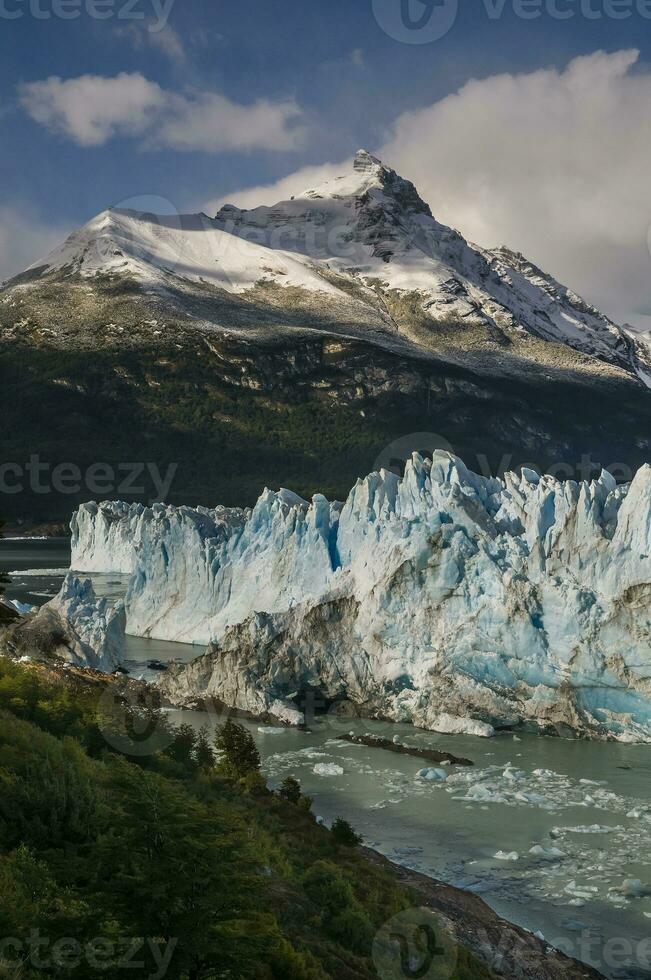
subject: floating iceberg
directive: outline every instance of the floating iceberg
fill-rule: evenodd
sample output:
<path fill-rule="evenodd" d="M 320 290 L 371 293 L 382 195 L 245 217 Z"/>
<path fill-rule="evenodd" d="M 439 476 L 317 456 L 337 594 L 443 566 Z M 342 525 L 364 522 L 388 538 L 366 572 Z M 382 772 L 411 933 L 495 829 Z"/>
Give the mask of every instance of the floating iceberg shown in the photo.
<path fill-rule="evenodd" d="M 529 852 L 532 856 L 537 857 L 543 860 L 547 860 L 552 861 L 561 859 L 566 856 L 564 851 L 552 846 L 535 845 L 530 848 Z"/>
<path fill-rule="evenodd" d="M 490 737 L 494 735 L 495 731 L 492 725 L 471 718 L 457 717 L 450 715 L 444 711 L 431 719 L 428 727 L 432 730 L 440 733 L 453 734 L 461 734 L 472 735 L 480 737 Z"/>
<path fill-rule="evenodd" d="M 621 891 L 623 895 L 630 898 L 645 897 L 651 895 L 651 889 L 639 879 L 625 879 L 621 887 Z"/>
<path fill-rule="evenodd" d="M 417 772 L 417 778 L 428 781 L 445 782 L 448 778 L 447 774 L 443 769 L 437 768 L 423 768 Z"/>
<path fill-rule="evenodd" d="M 127 631 L 136 635 L 210 645 L 192 664 L 173 665 L 160 684 L 178 701 L 207 695 L 260 715 L 279 707 L 299 721 L 313 702 L 326 710 L 338 701 L 366 714 L 444 731 L 489 735 L 493 728 L 521 726 L 564 734 L 579 732 L 628 740 L 651 740 L 651 466 L 642 467 L 630 485 L 619 486 L 607 472 L 592 482 L 559 481 L 526 469 L 501 480 L 477 476 L 453 455 L 438 451 L 430 461 L 414 453 L 402 478 L 384 470 L 358 481 L 343 505 L 316 494 L 310 504 L 288 490 L 264 492 L 252 510 L 113 504 L 84 504 L 73 518 L 73 565 L 79 569 L 131 572 L 126 604 Z"/>
<path fill-rule="evenodd" d="M 336 763 L 317 763 L 313 768 L 314 774 L 322 776 L 335 776 L 344 774 L 344 769 Z"/>

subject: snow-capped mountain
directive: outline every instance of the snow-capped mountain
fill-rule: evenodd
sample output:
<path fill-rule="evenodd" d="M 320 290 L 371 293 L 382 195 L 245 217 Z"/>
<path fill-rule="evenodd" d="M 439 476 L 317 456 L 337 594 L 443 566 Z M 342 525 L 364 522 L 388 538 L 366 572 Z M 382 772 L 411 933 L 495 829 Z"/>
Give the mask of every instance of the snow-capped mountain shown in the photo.
<path fill-rule="evenodd" d="M 324 704 L 345 700 L 364 713 L 438 729 L 442 712 L 499 727 L 521 724 L 651 741 L 651 466 L 642 467 L 630 485 L 619 486 L 609 473 L 580 484 L 526 471 L 490 480 L 470 472 L 458 458 L 439 451 L 431 461 L 414 453 L 402 479 L 385 469 L 357 482 L 342 505 L 317 494 L 310 503 L 286 490 L 264 492 L 252 510 L 128 506 L 114 503 L 84 505 L 73 518 L 72 568 L 131 573 L 125 609 L 129 634 L 211 644 L 206 654 L 169 672 L 163 686 L 178 699 L 213 697 L 240 709 L 294 718 L 301 707 L 301 692 L 318 691 Z"/>
<path fill-rule="evenodd" d="M 172 500 L 194 503 L 252 504 L 264 485 L 291 485 L 309 496 L 318 486 L 339 497 L 398 438 L 404 453 L 425 447 L 409 433 L 432 433 L 474 468 L 495 473 L 526 462 L 542 470 L 558 464 L 579 477 L 620 462 L 620 480 L 651 458 L 651 348 L 644 338 L 618 326 L 519 255 L 503 248 L 492 251 L 469 245 L 460 234 L 436 221 L 412 184 L 362 150 L 346 172 L 285 202 L 246 211 L 227 205 L 216 215 L 163 215 L 107 210 L 73 233 L 62 246 L 0 290 L 0 410 L 6 427 L 6 459 L 26 460 L 35 453 L 53 463 L 74 461 L 83 471 L 100 459 L 118 468 L 126 460 L 154 461 L 162 472 L 177 463 Z M 26 494 L 4 499 L 5 514 L 69 517 L 71 507 L 96 494 L 81 487 L 78 496 Z M 151 500 L 156 488 L 120 490 L 116 479 L 116 494 Z"/>
<path fill-rule="evenodd" d="M 504 247 L 490 251 L 470 245 L 458 232 L 437 222 L 413 185 L 362 149 L 355 157 L 352 171 L 278 205 L 242 211 L 227 205 L 217 216 L 217 222 L 242 238 L 253 236 L 266 247 L 274 249 L 276 243 L 293 242 L 293 249 L 310 262 L 319 248 L 318 266 L 395 294 L 418 294 L 419 304 L 436 326 L 453 322 L 509 331 L 518 330 L 564 344 L 637 373 L 651 387 L 651 358 L 634 340 L 600 312 L 517 253 Z"/>
<path fill-rule="evenodd" d="M 374 342 L 393 348 L 407 345 L 430 350 L 441 347 L 440 330 L 446 333 L 444 348 L 454 346 L 449 332 L 475 330 L 498 343 L 517 343 L 519 333 L 568 346 L 633 374 L 651 387 L 651 354 L 647 346 L 519 254 L 504 247 L 489 251 L 471 245 L 457 232 L 437 222 L 413 185 L 365 151 L 359 150 L 349 171 L 278 205 L 245 211 L 226 205 L 213 219 L 204 214 L 161 216 L 118 210 L 106 210 L 76 232 L 31 270 L 43 278 L 55 274 L 86 277 L 113 275 L 131 277 L 151 290 L 183 289 L 183 282 L 212 287 L 233 294 L 248 294 L 261 284 L 318 295 L 320 303 L 334 303 L 356 311 L 347 331 L 368 336 L 363 320 L 365 308 L 371 315 Z M 407 302 L 421 322 L 403 323 L 392 307 Z"/>

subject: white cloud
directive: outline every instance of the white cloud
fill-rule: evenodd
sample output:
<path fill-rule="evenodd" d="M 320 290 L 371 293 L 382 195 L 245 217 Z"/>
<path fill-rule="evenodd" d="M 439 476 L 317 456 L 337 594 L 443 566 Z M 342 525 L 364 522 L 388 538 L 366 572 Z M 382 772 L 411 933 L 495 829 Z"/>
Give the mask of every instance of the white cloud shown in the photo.
<path fill-rule="evenodd" d="M 23 84 L 18 88 L 21 103 L 33 120 L 52 130 L 68 137 L 83 146 L 99 146 L 118 133 L 139 134 L 151 124 L 152 112 L 162 109 L 166 101 L 165 93 L 157 84 L 149 81 L 139 73 L 122 73 L 113 78 L 93 75 L 86 75 L 64 81 L 60 77 L 52 76 L 45 80 Z"/>
<path fill-rule="evenodd" d="M 89 75 L 66 80 L 53 76 L 45 80 L 24 84 L 19 87 L 19 97 L 22 105 L 34 121 L 87 147 L 100 146 L 117 135 L 140 136 L 146 146 L 167 147 L 185 151 L 196 150 L 213 153 L 228 150 L 293 150 L 302 144 L 305 131 L 296 123 L 302 112 L 293 100 L 274 101 L 263 99 L 249 105 L 241 105 L 217 93 L 200 91 L 182 95 L 167 91 L 138 73 L 123 73 L 113 78 Z"/>
<path fill-rule="evenodd" d="M 278 151 L 295 149 L 303 142 L 303 128 L 292 125 L 302 112 L 293 100 L 275 102 L 260 100 L 249 106 L 239 105 L 216 93 L 200 92 L 191 97 L 179 96 L 174 99 L 171 113 L 158 132 L 156 138 L 158 144 L 181 150 L 201 150 L 209 152 L 218 152 L 225 149 L 246 150 L 261 148 Z"/>
<path fill-rule="evenodd" d="M 153 30 L 151 23 L 139 21 L 130 23 L 126 26 L 116 28 L 113 33 L 116 37 L 128 40 L 135 50 L 141 50 L 148 46 L 165 56 L 173 63 L 180 64 L 186 60 L 186 52 L 182 41 L 178 33 L 168 24 L 160 30 Z"/>
<path fill-rule="evenodd" d="M 0 283 L 17 274 L 44 256 L 67 236 L 71 230 L 67 227 L 58 227 L 44 223 L 28 207 L 6 206 L 0 205 Z"/>
<path fill-rule="evenodd" d="M 168 24 L 159 31 L 152 31 L 148 30 L 150 44 L 157 49 L 173 62 L 183 62 L 186 57 L 184 46 L 178 33 Z"/>
<path fill-rule="evenodd" d="M 326 180 L 339 174 L 352 164 L 352 160 L 337 164 L 327 164 L 304 167 L 275 182 L 235 191 L 223 196 L 199 203 L 198 207 L 209 215 L 213 215 L 225 204 L 232 204 L 243 209 L 248 209 L 263 205 L 272 205 L 298 194 L 311 187 L 319 185 Z"/>
<path fill-rule="evenodd" d="M 505 74 L 468 82 L 456 93 L 428 107 L 399 116 L 388 139 L 376 152 L 385 162 L 413 181 L 440 221 L 460 229 L 467 238 L 485 246 L 504 244 L 520 251 L 615 318 L 643 325 L 651 314 L 651 257 L 646 243 L 651 216 L 649 169 L 651 158 L 651 72 L 644 66 L 636 67 L 637 51 L 620 51 L 611 54 L 600 52 L 573 60 L 564 70 L 542 70 L 520 75 Z M 208 205 L 213 209 L 228 200 L 243 207 L 274 203 L 342 171 L 347 163 L 303 169 L 271 185 L 236 192 Z"/>
<path fill-rule="evenodd" d="M 651 261 L 646 241 L 651 215 L 649 192 L 651 74 L 647 68 L 632 70 L 638 59 L 637 51 L 621 51 L 611 54 L 600 52 L 573 60 L 564 71 L 543 70 L 521 75 L 505 74 L 467 83 L 459 92 L 427 108 L 402 115 L 395 124 L 393 135 L 380 152 L 391 164 L 415 182 L 439 219 L 458 228 L 468 237 L 484 245 L 506 244 L 519 250 L 618 319 L 631 318 L 644 311 L 651 313 L 650 277 Z"/>

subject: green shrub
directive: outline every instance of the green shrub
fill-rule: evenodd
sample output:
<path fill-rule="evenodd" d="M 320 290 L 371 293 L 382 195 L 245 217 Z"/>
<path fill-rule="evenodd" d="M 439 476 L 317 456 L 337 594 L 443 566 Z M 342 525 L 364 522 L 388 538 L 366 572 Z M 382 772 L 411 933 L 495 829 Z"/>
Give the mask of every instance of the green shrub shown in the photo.
<path fill-rule="evenodd" d="M 342 818 L 336 818 L 331 827 L 331 832 L 336 843 L 343 846 L 350 847 L 354 847 L 360 845 L 363 838 L 355 832 L 349 822 Z"/>
<path fill-rule="evenodd" d="M 237 786 L 240 791 L 248 795 L 255 796 L 266 796 L 270 794 L 266 781 L 262 774 L 258 771 L 251 771 L 240 777 L 237 782 Z"/>
<path fill-rule="evenodd" d="M 371 922 L 361 906 L 343 909 L 339 914 L 330 917 L 326 924 L 329 934 L 348 949 L 363 954 L 369 953 L 374 934 Z"/>
<path fill-rule="evenodd" d="M 287 776 L 283 781 L 278 791 L 280 797 L 293 804 L 297 804 L 301 798 L 301 789 L 300 782 L 291 776 Z"/>
<path fill-rule="evenodd" d="M 311 900 L 321 911 L 322 920 L 327 933 L 347 948 L 357 952 L 368 952 L 373 935 L 373 928 L 367 913 L 356 897 L 351 884 L 342 874 L 336 865 L 326 860 L 321 860 L 314 863 L 304 876 L 303 884 L 306 893 Z"/>
<path fill-rule="evenodd" d="M 219 767 L 224 774 L 234 778 L 241 778 L 253 772 L 258 772 L 260 768 L 260 756 L 251 733 L 244 727 L 228 719 L 225 724 L 218 729 L 215 739 L 215 747 L 220 754 Z"/>
<path fill-rule="evenodd" d="M 355 899 L 351 884 L 343 878 L 337 865 L 327 860 L 318 860 L 310 867 L 303 878 L 303 886 L 306 893 L 313 903 L 329 914 L 333 915 L 343 908 L 353 906 Z"/>

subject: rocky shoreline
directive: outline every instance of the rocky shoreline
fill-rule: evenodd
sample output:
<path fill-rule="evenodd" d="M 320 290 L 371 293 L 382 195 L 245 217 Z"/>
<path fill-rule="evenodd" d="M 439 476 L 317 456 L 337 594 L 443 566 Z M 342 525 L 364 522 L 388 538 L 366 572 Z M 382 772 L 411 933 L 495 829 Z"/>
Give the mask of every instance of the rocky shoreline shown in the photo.
<path fill-rule="evenodd" d="M 459 944 L 467 948 L 497 976 L 522 980 L 598 980 L 604 976 L 593 968 L 566 955 L 527 930 L 503 919 L 478 896 L 397 864 L 370 848 L 364 847 L 363 851 L 368 861 L 392 875 L 415 895 L 422 906 L 434 910 Z"/>

